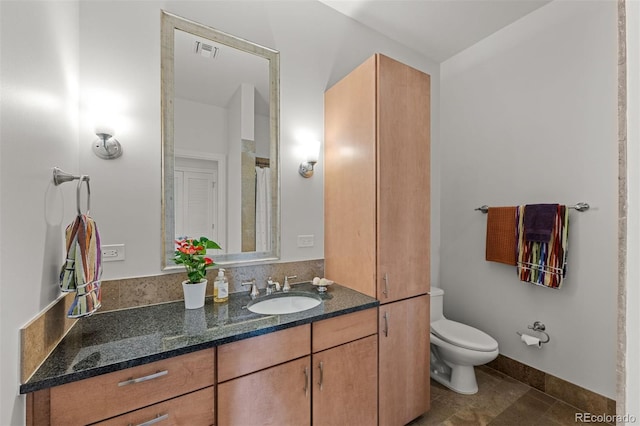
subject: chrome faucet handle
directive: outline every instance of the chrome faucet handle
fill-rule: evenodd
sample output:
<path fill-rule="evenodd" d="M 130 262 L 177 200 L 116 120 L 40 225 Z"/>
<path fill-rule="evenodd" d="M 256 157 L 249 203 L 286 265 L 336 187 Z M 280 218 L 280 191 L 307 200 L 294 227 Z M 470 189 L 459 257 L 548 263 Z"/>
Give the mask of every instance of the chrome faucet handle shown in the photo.
<path fill-rule="evenodd" d="M 293 279 L 297 278 L 297 275 L 293 275 L 291 276 L 285 276 L 284 280 L 284 284 L 282 290 L 284 292 L 288 292 L 291 288 L 289 283 L 289 279 Z"/>
<path fill-rule="evenodd" d="M 251 300 L 252 299 L 254 299 L 259 296 L 259 291 L 256 284 L 256 280 L 252 278 L 252 280 L 246 282 L 242 282 L 241 285 L 244 286 L 251 286 L 250 293 Z"/>

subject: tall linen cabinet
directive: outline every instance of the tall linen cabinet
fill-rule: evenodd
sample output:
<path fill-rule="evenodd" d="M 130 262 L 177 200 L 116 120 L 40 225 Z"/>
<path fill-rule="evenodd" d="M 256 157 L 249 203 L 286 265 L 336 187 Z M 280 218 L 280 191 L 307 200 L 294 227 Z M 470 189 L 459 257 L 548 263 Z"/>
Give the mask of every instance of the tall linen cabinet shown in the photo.
<path fill-rule="evenodd" d="M 404 425 L 430 409 L 429 373 L 430 205 L 430 75 L 377 53 L 325 92 L 325 158 L 324 162 L 325 232 L 325 275 L 329 278 L 380 300 L 378 335 L 379 339 L 379 381 L 378 392 L 379 424 L 385 426 Z"/>

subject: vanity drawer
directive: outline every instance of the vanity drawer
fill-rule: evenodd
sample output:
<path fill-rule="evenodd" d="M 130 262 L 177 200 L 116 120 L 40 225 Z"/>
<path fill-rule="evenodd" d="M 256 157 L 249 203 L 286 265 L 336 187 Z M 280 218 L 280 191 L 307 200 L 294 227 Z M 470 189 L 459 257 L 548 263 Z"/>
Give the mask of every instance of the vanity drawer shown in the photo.
<path fill-rule="evenodd" d="M 310 324 L 299 326 L 247 339 L 223 345 L 218 348 L 218 382 L 222 382 L 310 354 L 311 343 Z"/>
<path fill-rule="evenodd" d="M 68 425 L 85 424 L 95 422 L 210 386 L 214 385 L 215 349 L 207 349 L 91 378 L 51 388 L 51 425 Z"/>
<path fill-rule="evenodd" d="M 365 310 L 356 312 L 316 322 L 312 325 L 313 344 L 312 349 L 314 353 L 374 334 L 378 333 L 377 326 L 378 321 L 377 314 L 377 307 Z"/>
<path fill-rule="evenodd" d="M 158 424 L 163 426 L 184 425 L 215 425 L 215 419 L 214 404 L 215 396 L 214 387 L 212 386 L 201 390 L 191 393 L 116 417 L 96 424 L 100 426 L 119 426 L 142 425 Z"/>

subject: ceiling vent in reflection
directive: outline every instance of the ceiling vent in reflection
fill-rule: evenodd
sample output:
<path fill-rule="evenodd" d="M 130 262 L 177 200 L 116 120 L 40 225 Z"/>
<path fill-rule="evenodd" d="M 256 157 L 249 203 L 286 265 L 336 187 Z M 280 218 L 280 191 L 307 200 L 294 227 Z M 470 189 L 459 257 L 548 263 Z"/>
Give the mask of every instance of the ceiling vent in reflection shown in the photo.
<path fill-rule="evenodd" d="M 203 43 L 199 41 L 195 41 L 195 46 L 194 53 L 195 53 L 207 58 L 216 58 L 219 53 L 219 48 L 209 44 Z"/>

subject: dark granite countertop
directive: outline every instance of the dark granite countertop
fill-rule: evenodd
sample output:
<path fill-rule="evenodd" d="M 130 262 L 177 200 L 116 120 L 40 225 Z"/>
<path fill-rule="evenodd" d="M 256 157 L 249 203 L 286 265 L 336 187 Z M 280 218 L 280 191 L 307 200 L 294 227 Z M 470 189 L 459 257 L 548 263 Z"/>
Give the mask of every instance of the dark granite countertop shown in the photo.
<path fill-rule="evenodd" d="M 235 341 L 378 306 L 379 302 L 375 299 L 334 283 L 322 297 L 323 303 L 314 308 L 293 314 L 273 315 L 254 314 L 245 308 L 250 299 L 247 293 L 233 293 L 226 304 L 214 304 L 212 298 L 207 298 L 204 308 L 192 310 L 185 309 L 183 301 L 96 314 L 79 320 L 31 378 L 19 388 L 21 394 L 27 393 L 204 349 Z M 292 291 L 318 292 L 309 282 L 293 285 Z"/>

